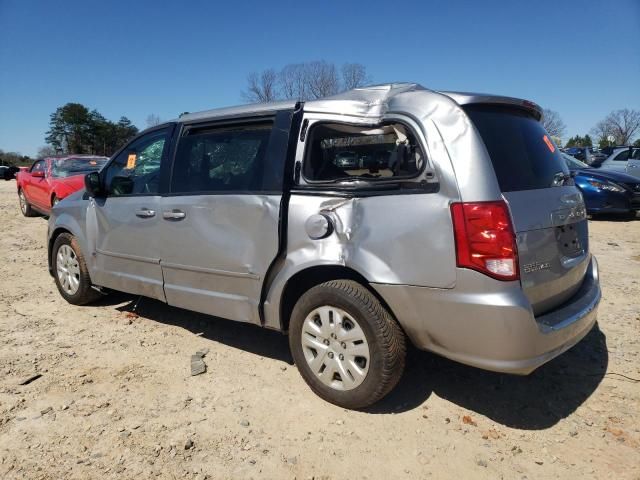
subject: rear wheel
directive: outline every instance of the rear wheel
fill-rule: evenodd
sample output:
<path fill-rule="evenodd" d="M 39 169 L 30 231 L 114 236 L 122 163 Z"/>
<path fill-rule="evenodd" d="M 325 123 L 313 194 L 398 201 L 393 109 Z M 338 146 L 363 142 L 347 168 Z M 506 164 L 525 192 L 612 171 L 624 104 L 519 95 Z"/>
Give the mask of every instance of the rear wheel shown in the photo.
<path fill-rule="evenodd" d="M 60 293 L 70 304 L 81 305 L 89 303 L 99 298 L 101 294 L 93 289 L 91 281 L 85 261 L 76 239 L 73 235 L 67 233 L 63 233 L 56 238 L 52 251 L 56 285 Z"/>
<path fill-rule="evenodd" d="M 36 211 L 32 208 L 30 204 L 27 200 L 25 194 L 21 188 L 18 192 L 19 201 L 20 209 L 22 213 L 25 217 L 33 217 L 38 215 Z"/>
<path fill-rule="evenodd" d="M 382 398 L 394 388 L 402 376 L 405 360 L 405 337 L 399 326 L 377 299 L 365 288 L 356 282 L 348 280 L 337 280 L 324 283 L 312 288 L 300 297 L 293 310 L 289 330 L 289 342 L 293 358 L 303 378 L 315 393 L 329 402 L 347 408 L 363 408 L 373 404 Z"/>

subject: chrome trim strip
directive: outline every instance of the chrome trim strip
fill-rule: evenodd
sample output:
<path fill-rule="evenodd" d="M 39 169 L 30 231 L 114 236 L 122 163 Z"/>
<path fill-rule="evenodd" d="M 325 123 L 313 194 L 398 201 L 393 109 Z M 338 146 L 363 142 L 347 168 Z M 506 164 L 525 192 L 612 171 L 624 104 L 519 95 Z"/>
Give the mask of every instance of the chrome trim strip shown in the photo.
<path fill-rule="evenodd" d="M 260 276 L 256 274 L 248 272 L 236 272 L 216 269 L 200 267 L 171 263 L 161 262 L 161 267 L 171 269 L 189 271 L 201 273 L 205 273 L 222 276 L 245 278 L 251 278 L 249 279 L 259 280 Z"/>
<path fill-rule="evenodd" d="M 112 252 L 96 249 L 96 253 L 107 256 L 118 258 L 137 261 L 145 263 L 160 264 L 160 259 L 136 256 L 136 255 L 125 254 Z"/>

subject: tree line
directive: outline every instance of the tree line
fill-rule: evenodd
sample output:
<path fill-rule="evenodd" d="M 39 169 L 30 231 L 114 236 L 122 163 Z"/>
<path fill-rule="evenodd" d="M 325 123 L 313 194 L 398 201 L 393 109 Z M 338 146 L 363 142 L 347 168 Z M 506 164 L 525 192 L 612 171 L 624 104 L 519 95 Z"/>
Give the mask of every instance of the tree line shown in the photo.
<path fill-rule="evenodd" d="M 271 68 L 258 72 L 250 73 L 247 78 L 247 88 L 240 93 L 247 102 L 262 103 L 280 100 L 289 100 L 304 101 L 322 98 L 368 84 L 371 80 L 364 65 L 357 63 L 346 63 L 340 66 L 323 60 L 309 62 L 289 64 L 278 70 Z"/>
<path fill-rule="evenodd" d="M 123 116 L 116 122 L 107 119 L 95 109 L 91 110 L 79 103 L 67 103 L 50 115 L 49 129 L 46 133 L 45 140 L 56 154 L 92 154 L 110 156 L 122 145 L 138 133 L 138 129 L 127 117 Z"/>
<path fill-rule="evenodd" d="M 600 148 L 619 145 L 630 145 L 640 132 L 640 111 L 629 109 L 621 109 L 613 111 L 591 129 L 590 133 L 595 138 L 597 143 Z M 553 137 L 556 144 L 562 145 L 562 139 L 566 131 L 566 127 L 559 114 L 551 109 L 544 109 L 542 122 L 548 133 Z M 584 136 L 577 135 L 568 139 L 564 147 L 590 147 L 594 146 L 594 142 L 588 133 Z M 633 145 L 640 146 L 640 138 L 638 138 Z"/>
<path fill-rule="evenodd" d="M 24 166 L 28 165 L 32 163 L 32 159 L 28 156 L 22 154 L 18 152 L 14 152 L 10 151 L 6 152 L 0 148 L 0 165 L 5 166 Z"/>
<path fill-rule="evenodd" d="M 306 101 L 325 97 L 369 84 L 371 79 L 364 65 L 357 63 L 346 63 L 340 66 L 322 60 L 302 63 L 289 64 L 278 70 L 272 68 L 250 74 L 247 78 L 247 88 L 240 93 L 245 100 L 258 103 L 279 100 L 291 100 Z M 66 103 L 50 115 L 49 129 L 45 138 L 47 144 L 38 150 L 37 158 L 60 154 L 92 154 L 110 156 L 123 145 L 138 133 L 138 128 L 125 116 L 114 122 L 106 118 L 95 109 L 90 109 L 79 103 Z M 580 146 L 593 146 L 596 142 L 601 148 L 614 145 L 629 145 L 640 133 L 640 111 L 629 109 L 614 110 L 602 120 L 585 136 L 576 135 L 565 142 L 565 147 Z M 544 108 L 542 123 L 557 145 L 561 145 L 567 128 L 558 112 Z M 0 149 L 0 165 L 25 165 L 31 162 L 31 158 L 16 152 L 5 152 Z M 151 114 L 146 118 L 147 128 L 161 123 L 161 119 L 155 114 Z M 633 144 L 640 147 L 640 137 Z"/>
<path fill-rule="evenodd" d="M 364 65 L 357 63 L 346 63 L 340 66 L 321 60 L 303 63 L 289 64 L 278 70 L 271 68 L 258 72 L 252 72 L 247 76 L 247 88 L 240 93 L 247 102 L 262 103 L 279 100 L 288 100 L 307 101 L 332 95 L 368 84 L 371 80 Z M 629 144 L 640 134 L 640 111 L 628 109 L 614 110 L 590 131 L 600 147 Z M 561 145 L 567 128 L 557 111 L 544 108 L 542 121 L 545 128 L 557 145 Z M 593 146 L 593 139 L 588 134 L 583 137 L 577 135 L 567 140 L 565 147 L 580 146 Z M 635 146 L 640 146 L 640 138 L 635 141 Z"/>
<path fill-rule="evenodd" d="M 106 118 L 95 109 L 91 110 L 83 104 L 70 102 L 58 108 L 50 115 L 49 128 L 45 135 L 46 146 L 39 147 L 36 158 L 42 158 L 55 155 L 78 154 L 89 154 L 110 156 L 139 132 L 138 128 L 126 117 L 122 115 L 118 121 L 112 121 Z M 23 166 L 31 163 L 33 159 L 17 152 L 5 152 L 0 149 L 0 165 Z M 154 126 L 162 122 L 156 114 L 150 114 L 147 119 L 147 126 Z"/>

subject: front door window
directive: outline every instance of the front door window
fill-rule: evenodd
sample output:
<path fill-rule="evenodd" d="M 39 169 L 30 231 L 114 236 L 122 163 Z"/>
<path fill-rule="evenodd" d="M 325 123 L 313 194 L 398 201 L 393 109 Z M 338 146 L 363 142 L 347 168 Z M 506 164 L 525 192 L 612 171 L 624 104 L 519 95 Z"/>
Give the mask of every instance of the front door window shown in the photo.
<path fill-rule="evenodd" d="M 44 172 L 44 160 L 38 160 L 40 161 L 36 161 L 32 166 L 30 170 L 30 173 L 40 172 Z"/>
<path fill-rule="evenodd" d="M 168 129 L 155 131 L 141 137 L 133 142 L 118 155 L 107 167 L 105 182 L 106 189 L 109 196 L 138 195 L 153 195 L 159 192 L 161 162 L 168 142 Z"/>

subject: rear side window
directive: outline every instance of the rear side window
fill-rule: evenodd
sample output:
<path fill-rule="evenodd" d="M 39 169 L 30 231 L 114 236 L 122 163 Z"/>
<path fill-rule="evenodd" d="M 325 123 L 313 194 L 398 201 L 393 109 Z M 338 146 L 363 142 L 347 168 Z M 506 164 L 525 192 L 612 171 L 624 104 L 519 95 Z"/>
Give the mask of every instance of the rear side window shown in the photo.
<path fill-rule="evenodd" d="M 410 129 L 401 124 L 389 124 L 376 127 L 368 127 L 323 123 L 313 127 L 310 132 L 303 172 L 306 179 L 312 182 L 335 182 L 352 180 L 379 181 L 414 177 L 422 170 L 425 163 L 425 154 Z"/>
<path fill-rule="evenodd" d="M 264 161 L 272 126 L 272 123 L 241 127 L 204 130 L 195 130 L 180 139 L 175 159 L 171 181 L 171 192 L 176 193 L 201 192 L 208 193 L 226 191 L 259 191 L 263 189 L 263 179 Z"/>
<path fill-rule="evenodd" d="M 629 158 L 629 150 L 625 150 L 619 154 L 613 159 L 616 161 L 627 161 Z"/>
<path fill-rule="evenodd" d="M 550 137 L 539 122 L 524 111 L 507 107 L 488 105 L 471 105 L 463 107 L 479 132 L 490 156 L 502 192 L 548 188 L 557 183 L 557 173 L 569 173 L 563 161 L 557 148 L 551 142 Z"/>

